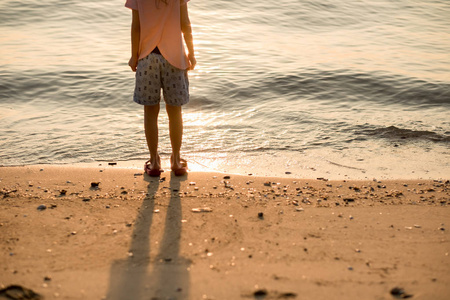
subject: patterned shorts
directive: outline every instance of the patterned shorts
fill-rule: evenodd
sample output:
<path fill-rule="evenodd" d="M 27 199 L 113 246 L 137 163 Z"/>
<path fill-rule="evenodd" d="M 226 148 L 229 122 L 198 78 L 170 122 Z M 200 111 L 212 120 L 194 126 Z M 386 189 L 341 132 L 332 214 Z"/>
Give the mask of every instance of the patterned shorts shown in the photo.
<path fill-rule="evenodd" d="M 174 106 L 181 106 L 189 102 L 189 85 L 187 71 L 173 67 L 161 54 L 150 53 L 147 57 L 139 60 L 136 72 L 136 84 L 133 99 L 136 103 L 149 106 L 159 104 L 161 98 L 160 94 L 161 88 L 163 91 L 164 101 L 168 104 Z"/>

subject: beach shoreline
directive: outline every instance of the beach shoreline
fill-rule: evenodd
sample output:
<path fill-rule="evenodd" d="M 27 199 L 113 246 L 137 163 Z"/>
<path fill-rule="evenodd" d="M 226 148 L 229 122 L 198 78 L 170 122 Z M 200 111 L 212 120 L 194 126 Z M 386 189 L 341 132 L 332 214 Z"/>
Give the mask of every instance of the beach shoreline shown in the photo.
<path fill-rule="evenodd" d="M 164 172 L 160 178 L 150 178 L 139 169 L 117 167 L 106 162 L 101 166 L 40 166 L 0 167 L 0 238 L 2 274 L 0 278 L 0 289 L 15 284 L 29 288 L 49 299 L 327 299 L 332 295 L 334 299 L 386 299 L 410 295 L 415 299 L 447 299 L 450 294 L 450 244 L 448 236 L 450 187 L 449 180 L 328 180 L 324 178 L 304 179 L 248 176 L 208 172 L 192 172 L 182 177 L 173 177 L 170 172 Z M 394 288 L 401 288 L 404 294 L 393 295 Z"/>

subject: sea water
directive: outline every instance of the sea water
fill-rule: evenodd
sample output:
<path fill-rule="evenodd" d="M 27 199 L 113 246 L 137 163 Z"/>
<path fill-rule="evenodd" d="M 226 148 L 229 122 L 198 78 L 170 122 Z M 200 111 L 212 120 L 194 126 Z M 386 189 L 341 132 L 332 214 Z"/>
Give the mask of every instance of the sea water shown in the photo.
<path fill-rule="evenodd" d="M 193 170 L 212 170 L 232 173 L 313 178 L 450 178 L 450 2 L 445 0 L 432 1 L 418 0 L 320 0 L 316 1 L 284 0 L 273 1 L 191 0 L 189 5 L 198 65 L 190 74 L 191 101 L 184 109 L 184 129 L 183 154 Z M 129 68 L 131 11 L 119 0 L 66 1 L 48 0 L 0 0 L 0 165 L 98 163 L 112 161 L 141 168 L 148 155 L 143 129 L 143 108 L 132 102 L 135 75 Z M 162 108 L 160 116 L 160 150 L 165 168 L 171 153 L 166 114 Z"/>

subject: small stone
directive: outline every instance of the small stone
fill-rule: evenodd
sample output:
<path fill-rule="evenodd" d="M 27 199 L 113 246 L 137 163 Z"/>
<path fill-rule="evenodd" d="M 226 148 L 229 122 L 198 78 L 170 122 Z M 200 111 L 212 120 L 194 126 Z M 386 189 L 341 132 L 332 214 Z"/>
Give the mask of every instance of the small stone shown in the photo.
<path fill-rule="evenodd" d="M 258 289 L 260 290 L 257 290 L 252 294 L 256 297 L 263 297 L 267 296 L 268 293 L 267 290 L 263 289 Z"/>
<path fill-rule="evenodd" d="M 44 279 L 44 281 L 51 281 L 51 276 L 45 276 Z"/>
<path fill-rule="evenodd" d="M 108 165 L 112 166 L 117 165 L 117 162 L 109 162 Z"/>
<path fill-rule="evenodd" d="M 292 172 L 288 171 L 286 171 L 285 174 L 290 175 L 288 174 L 292 174 Z"/>
<path fill-rule="evenodd" d="M 264 217 L 264 216 L 263 212 L 259 212 L 258 214 L 258 218 L 263 219 Z"/>
<path fill-rule="evenodd" d="M 195 208 L 191 209 L 192 212 L 199 213 L 208 212 L 212 212 L 212 209 L 208 207 L 204 207 L 202 208 Z"/>
<path fill-rule="evenodd" d="M 226 180 L 232 178 L 228 175 L 227 175 L 222 178 Z"/>
<path fill-rule="evenodd" d="M 403 288 L 395 287 L 392 290 L 391 288 L 390 294 L 395 297 L 398 298 L 405 299 L 414 296 L 406 293 Z"/>
<path fill-rule="evenodd" d="M 67 194 L 67 190 L 63 190 L 65 189 L 61 190 L 60 189 L 60 194 L 61 196 L 65 196 Z"/>
<path fill-rule="evenodd" d="M 46 205 L 39 205 L 37 208 L 38 211 L 42 211 L 46 209 L 47 208 Z"/>
<path fill-rule="evenodd" d="M 98 188 L 100 183 L 101 182 L 91 182 L 91 187 L 94 188 Z"/>
<path fill-rule="evenodd" d="M 264 181 L 264 186 L 269 186 L 270 187 L 271 186 L 271 182 L 269 181 L 265 182 Z"/>

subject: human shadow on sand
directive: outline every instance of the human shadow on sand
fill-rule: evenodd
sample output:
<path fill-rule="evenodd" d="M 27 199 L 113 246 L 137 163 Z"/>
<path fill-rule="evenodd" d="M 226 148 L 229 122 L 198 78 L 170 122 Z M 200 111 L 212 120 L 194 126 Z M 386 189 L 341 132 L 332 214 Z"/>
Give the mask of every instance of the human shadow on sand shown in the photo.
<path fill-rule="evenodd" d="M 129 257 L 115 261 L 111 267 L 109 285 L 106 300 L 138 300 L 188 299 L 190 282 L 188 269 L 191 261 L 180 257 L 180 244 L 182 225 L 182 208 L 179 194 L 181 181 L 186 180 L 186 176 L 180 177 L 171 176 L 170 183 L 170 197 L 165 218 L 165 223 L 159 222 L 152 226 L 154 215 L 156 194 L 160 185 L 159 179 L 145 178 L 149 181 L 148 190 L 148 196 L 144 199 L 137 216 L 132 235 L 129 252 Z M 160 236 L 160 228 L 154 228 L 160 224 L 165 228 L 160 242 L 156 243 L 156 236 Z M 158 255 L 151 255 L 150 245 L 159 247 Z M 157 199 L 164 205 L 167 198 L 162 197 Z M 161 210 L 161 214 L 165 213 Z"/>

